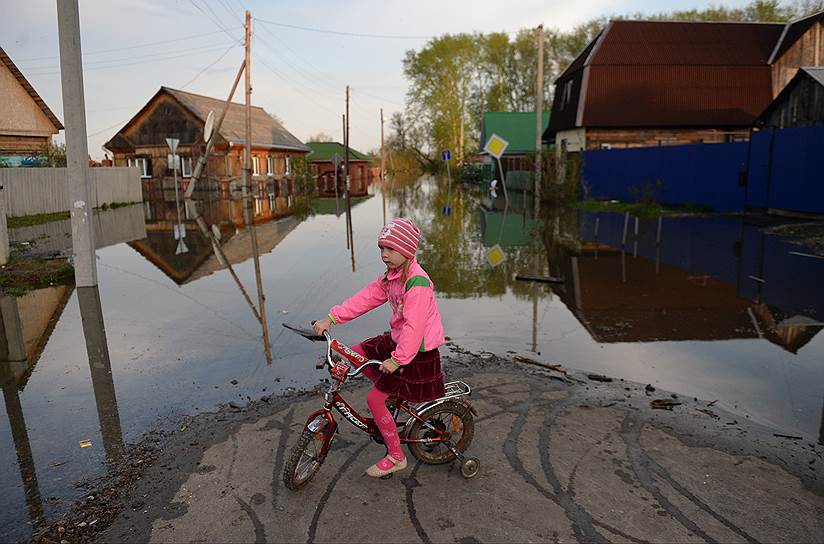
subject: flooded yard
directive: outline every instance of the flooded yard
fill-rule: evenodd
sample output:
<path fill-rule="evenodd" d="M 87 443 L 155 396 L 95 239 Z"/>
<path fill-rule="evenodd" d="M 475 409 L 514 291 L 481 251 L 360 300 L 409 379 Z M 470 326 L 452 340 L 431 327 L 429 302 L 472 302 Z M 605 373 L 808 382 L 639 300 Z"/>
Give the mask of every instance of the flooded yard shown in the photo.
<path fill-rule="evenodd" d="M 419 259 L 434 281 L 447 335 L 459 348 L 502 355 L 518 354 L 710 400 L 735 413 L 811 442 L 824 440 L 824 288 L 824 260 L 738 216 L 674 217 L 636 221 L 619 214 L 586 213 L 573 208 L 547 211 L 538 230 L 524 211 L 532 208 L 527 195 L 511 191 L 508 204 L 474 187 L 452 187 L 451 215 L 442 214 L 448 193 L 446 180 L 423 178 L 387 188 L 387 217 L 413 217 L 424 233 Z M 185 252 L 175 238 L 175 201 L 154 193 L 145 204 L 100 213 L 98 264 L 102 315 L 81 315 L 78 289 L 57 286 L 2 300 L 6 363 L 2 364 L 5 414 L 0 425 L 0 481 L 6 491 L 0 501 L 0 541 L 26 539 L 32 527 L 57 518 L 82 492 L 75 483 L 102 474 L 109 458 L 150 430 L 185 424 L 185 417 L 231 402 L 238 403 L 316 384 L 323 376 L 314 369 L 320 348 L 282 329 L 281 322 L 305 325 L 383 272 L 375 238 L 384 220 L 380 187 L 372 197 L 357 201 L 353 209 L 355 273 L 346 247 L 345 216 L 336 217 L 334 199 L 295 213 L 291 200 L 264 196 L 254 205 L 274 362 L 267 364 L 260 338 L 260 326 L 228 272 L 224 270 L 192 223 L 186 223 Z M 254 269 L 238 203 L 216 197 L 203 207 L 208 222 L 217 224 L 227 257 L 254 299 Z M 352 343 L 387 329 L 389 310 L 382 307 L 335 331 L 345 342 Z M 45 248 L 56 251 L 71 245 L 58 223 L 35 232 L 12 232 L 12 240 L 36 240 Z M 87 357 L 86 341 L 90 330 L 107 339 L 109 358 Z M 514 280 L 516 273 L 564 278 L 562 286 Z M 491 268 L 485 253 L 497 244 L 507 257 L 503 264 Z"/>

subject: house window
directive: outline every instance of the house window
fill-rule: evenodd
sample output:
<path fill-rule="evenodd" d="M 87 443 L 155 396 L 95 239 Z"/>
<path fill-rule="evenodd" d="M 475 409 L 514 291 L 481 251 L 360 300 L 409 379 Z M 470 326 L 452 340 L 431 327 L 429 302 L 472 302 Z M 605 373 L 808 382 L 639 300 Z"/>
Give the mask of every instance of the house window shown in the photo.
<path fill-rule="evenodd" d="M 141 178 L 147 178 L 151 177 L 148 159 L 144 158 L 131 158 L 126 160 L 129 167 L 136 167 L 139 169 Z"/>
<path fill-rule="evenodd" d="M 564 85 L 562 98 L 561 105 L 561 110 L 564 110 L 570 103 L 572 98 L 573 84 L 573 80 L 568 80 Z"/>
<path fill-rule="evenodd" d="M 252 157 L 252 168 L 253 172 L 252 172 L 254 176 L 259 176 L 260 174 L 260 161 L 259 157 Z"/>
<path fill-rule="evenodd" d="M 274 175 L 274 158 L 272 157 L 268 157 L 267 160 L 267 173 L 269 177 L 273 177 Z"/>
<path fill-rule="evenodd" d="M 182 177 L 186 178 L 192 176 L 192 157 L 180 157 L 180 162 Z"/>
<path fill-rule="evenodd" d="M 290 175 L 290 159 L 291 158 L 287 157 L 285 159 L 285 175 L 288 176 Z"/>

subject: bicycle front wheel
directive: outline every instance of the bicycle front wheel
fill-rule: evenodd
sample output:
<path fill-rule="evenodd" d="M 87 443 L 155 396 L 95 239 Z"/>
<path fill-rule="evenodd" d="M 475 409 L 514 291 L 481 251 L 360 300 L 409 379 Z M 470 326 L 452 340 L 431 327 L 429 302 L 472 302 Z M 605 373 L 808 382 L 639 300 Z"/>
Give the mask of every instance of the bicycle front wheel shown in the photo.
<path fill-rule="evenodd" d="M 308 427 L 304 429 L 297 443 L 292 450 L 289 458 L 285 465 L 283 475 L 283 482 L 288 489 L 295 491 L 300 489 L 310 482 L 319 470 L 322 464 L 321 453 L 328 431 L 328 425 L 322 429 L 313 432 Z"/>
<path fill-rule="evenodd" d="M 408 440 L 423 440 L 423 442 L 407 442 L 408 448 L 414 457 L 424 463 L 431 464 L 441 464 L 449 462 L 455 459 L 454 453 L 441 441 L 425 442 L 429 440 L 434 440 L 438 438 L 440 433 L 446 432 L 454 448 L 462 453 L 468 449 L 474 436 L 474 417 L 467 405 L 457 402 L 446 402 L 428 409 L 421 413 L 420 417 L 423 422 L 415 420 L 407 436 Z M 429 428 L 425 422 L 435 429 Z"/>

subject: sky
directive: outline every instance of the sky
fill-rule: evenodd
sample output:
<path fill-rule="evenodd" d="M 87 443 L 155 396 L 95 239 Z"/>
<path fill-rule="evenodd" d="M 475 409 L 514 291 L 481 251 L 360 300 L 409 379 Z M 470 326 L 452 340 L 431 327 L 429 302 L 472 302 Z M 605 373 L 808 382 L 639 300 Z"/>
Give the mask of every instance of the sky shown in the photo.
<path fill-rule="evenodd" d="M 380 108 L 387 119 L 395 111 L 402 111 L 407 87 L 401 63 L 407 50 L 422 48 L 429 38 L 447 33 L 511 31 L 543 25 L 564 31 L 595 17 L 631 12 L 648 13 L 706 7 L 717 2 L 698 0 L 655 1 L 651 0 L 422 0 L 280 1 L 276 0 L 79 0 L 89 155 L 103 159 L 103 145 L 163 86 L 225 99 L 243 57 L 243 16 L 247 8 L 253 16 L 252 61 L 252 102 L 281 119 L 288 130 L 302 140 L 322 132 L 342 142 L 341 116 L 344 112 L 345 85 L 350 85 L 350 139 L 352 147 L 367 152 L 380 146 Z M 63 120 L 56 0 L 0 0 L 0 44 L 55 114 Z M 722 4 L 733 7 L 745 5 L 747 0 L 729 0 Z M 234 100 L 243 102 L 241 90 Z"/>

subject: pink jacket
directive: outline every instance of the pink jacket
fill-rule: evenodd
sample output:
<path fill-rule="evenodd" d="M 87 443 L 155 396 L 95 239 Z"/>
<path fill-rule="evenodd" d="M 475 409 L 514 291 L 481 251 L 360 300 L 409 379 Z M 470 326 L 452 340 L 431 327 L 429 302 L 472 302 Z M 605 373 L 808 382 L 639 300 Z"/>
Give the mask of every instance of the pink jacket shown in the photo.
<path fill-rule="evenodd" d="M 390 322 L 391 336 L 397 345 L 391 356 L 396 363 L 403 365 L 410 363 L 419 352 L 431 350 L 439 347 L 445 343 L 444 332 L 439 311 L 436 305 L 432 281 L 414 257 L 410 264 L 407 282 L 403 283 L 400 268 L 389 271 L 386 277 L 389 282 L 383 282 L 383 275 L 343 303 L 332 308 L 328 313 L 335 324 L 343 324 L 364 314 L 388 301 L 392 304 L 393 312 Z"/>

